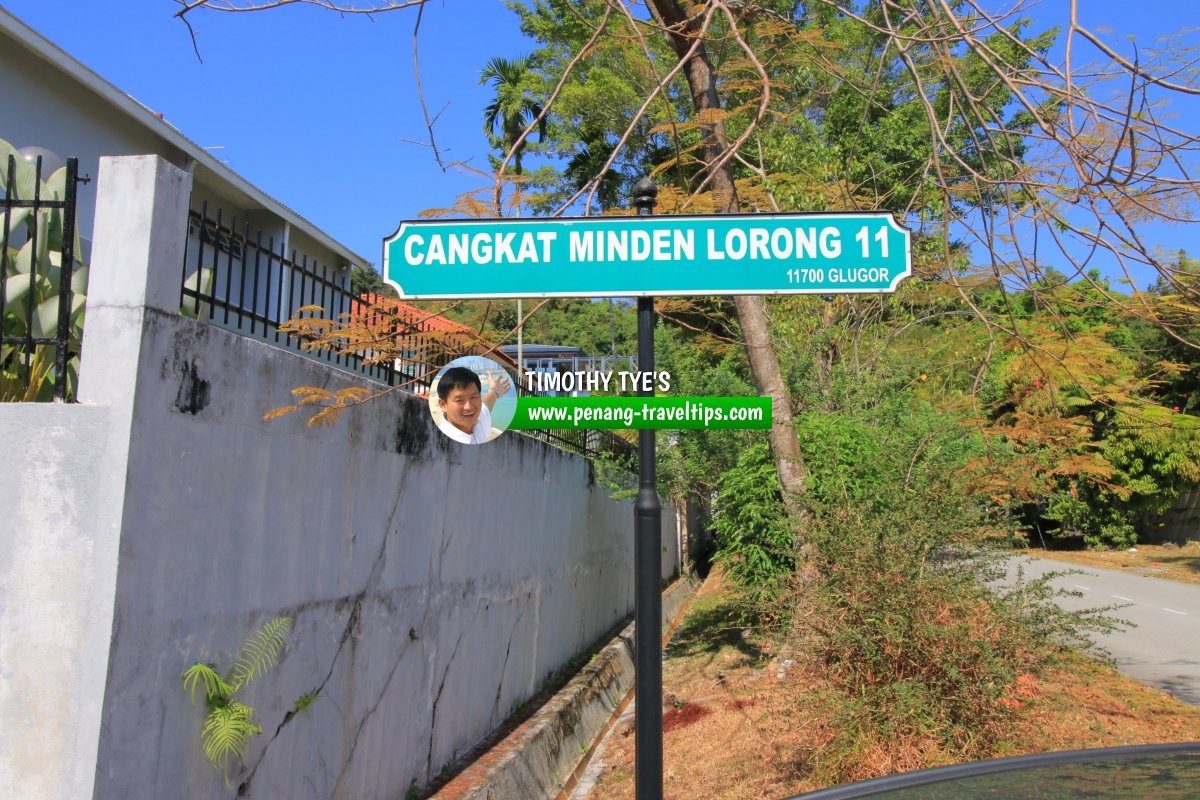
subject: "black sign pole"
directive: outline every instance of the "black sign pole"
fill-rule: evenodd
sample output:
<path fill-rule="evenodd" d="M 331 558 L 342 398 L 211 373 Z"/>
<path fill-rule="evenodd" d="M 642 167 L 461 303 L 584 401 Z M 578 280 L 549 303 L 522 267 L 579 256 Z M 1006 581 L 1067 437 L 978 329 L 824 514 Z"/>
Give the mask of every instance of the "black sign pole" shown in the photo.
<path fill-rule="evenodd" d="M 661 616 L 661 507 L 656 488 L 656 443 L 654 429 L 641 429 L 639 433 L 639 489 L 635 509 L 635 800 L 661 800 L 663 795 Z M 643 375 L 654 372 L 654 297 L 640 297 L 638 301 L 638 371 Z M 657 189 L 648 176 L 634 186 L 634 200 L 638 216 L 651 216 L 656 201 Z M 639 396 L 653 396 L 653 389 L 640 388 Z"/>

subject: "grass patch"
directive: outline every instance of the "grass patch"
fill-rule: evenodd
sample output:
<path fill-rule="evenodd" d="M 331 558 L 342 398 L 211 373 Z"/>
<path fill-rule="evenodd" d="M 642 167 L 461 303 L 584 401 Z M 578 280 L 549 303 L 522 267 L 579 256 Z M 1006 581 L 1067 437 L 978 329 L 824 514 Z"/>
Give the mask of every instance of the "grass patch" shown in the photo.
<path fill-rule="evenodd" d="M 697 599 L 670 641 L 668 648 L 671 654 L 689 656 L 702 653 L 715 654 L 726 648 L 735 650 L 746 658 L 749 663 L 762 663 L 769 655 L 762 647 L 763 637 L 755 635 L 761 626 L 755 614 L 748 609 L 744 594 L 730 586 L 725 592 Z"/>
<path fill-rule="evenodd" d="M 1193 584 L 1200 585 L 1200 542 L 1193 541 L 1181 547 L 1165 545 L 1137 545 L 1135 551 L 1055 550 L 1032 548 L 1025 552 L 1031 556 L 1086 566 L 1126 571 Z"/>

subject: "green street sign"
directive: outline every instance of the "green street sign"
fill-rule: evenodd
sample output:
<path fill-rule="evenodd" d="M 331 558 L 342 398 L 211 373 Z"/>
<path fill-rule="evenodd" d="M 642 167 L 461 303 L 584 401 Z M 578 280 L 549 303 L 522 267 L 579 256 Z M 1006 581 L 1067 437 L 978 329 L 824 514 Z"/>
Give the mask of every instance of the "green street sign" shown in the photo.
<path fill-rule="evenodd" d="M 910 231 L 898 225 L 890 213 L 823 213 L 704 216 L 658 216 L 436 221 L 405 221 L 384 244 L 384 278 L 406 298 L 461 299 L 572 296 L 603 297 L 764 294 L 827 294 L 892 292 L 911 271 Z"/>

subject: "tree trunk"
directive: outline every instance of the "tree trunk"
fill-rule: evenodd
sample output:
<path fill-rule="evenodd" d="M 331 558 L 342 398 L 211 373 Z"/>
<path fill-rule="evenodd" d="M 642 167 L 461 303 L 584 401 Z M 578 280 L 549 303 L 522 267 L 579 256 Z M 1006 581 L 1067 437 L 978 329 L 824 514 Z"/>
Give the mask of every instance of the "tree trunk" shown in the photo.
<path fill-rule="evenodd" d="M 738 296 L 733 299 L 745 340 L 748 359 L 757 391 L 772 398 L 772 424 L 769 439 L 786 509 L 793 520 L 798 522 L 803 516 L 798 497 L 806 490 L 807 472 L 794 429 L 792 404 L 769 333 L 764 299 L 760 296 Z M 667 29 L 665 34 L 678 57 L 682 59 L 691 48 L 699 31 L 698 20 L 688 20 L 675 0 L 649 0 L 648 6 L 657 21 Z M 683 68 L 696 111 L 717 110 L 720 105 L 706 49 L 701 44 Z M 731 214 L 741 210 L 729 162 L 714 170 L 711 182 L 718 212 Z M 703 127 L 706 164 L 714 165 L 731 146 L 722 121 Z"/>

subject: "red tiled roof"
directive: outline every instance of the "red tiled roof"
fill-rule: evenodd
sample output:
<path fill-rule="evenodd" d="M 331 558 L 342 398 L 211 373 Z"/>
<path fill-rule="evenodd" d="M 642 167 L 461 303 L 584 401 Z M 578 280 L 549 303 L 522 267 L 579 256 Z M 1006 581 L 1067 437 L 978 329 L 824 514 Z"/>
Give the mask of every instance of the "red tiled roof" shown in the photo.
<path fill-rule="evenodd" d="M 401 321 L 409 325 L 419 326 L 422 331 L 451 333 L 449 338 L 466 347 L 472 352 L 515 366 L 515 360 L 495 347 L 489 342 L 481 341 L 478 333 L 468 326 L 454 321 L 435 313 L 420 309 L 396 299 L 377 294 L 362 294 L 359 301 L 352 302 L 350 314 L 359 313 L 372 306 L 385 308 L 397 314 Z"/>

